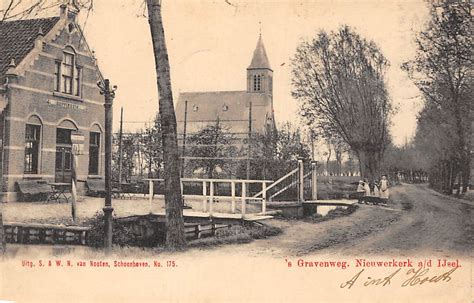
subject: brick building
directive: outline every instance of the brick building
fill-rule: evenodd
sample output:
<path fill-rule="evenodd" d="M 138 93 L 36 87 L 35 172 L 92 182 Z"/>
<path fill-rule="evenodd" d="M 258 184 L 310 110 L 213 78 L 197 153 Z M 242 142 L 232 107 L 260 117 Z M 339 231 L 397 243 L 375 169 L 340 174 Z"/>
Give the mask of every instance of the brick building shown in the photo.
<path fill-rule="evenodd" d="M 16 200 L 16 182 L 20 180 L 33 179 L 61 182 L 71 182 L 72 150 L 71 134 L 84 138 L 84 153 L 78 157 L 78 179 L 84 181 L 90 178 L 101 178 L 103 174 L 104 99 L 100 94 L 96 83 L 102 78 L 95 59 L 83 36 L 82 32 L 76 21 L 78 11 L 70 6 L 62 5 L 59 17 L 13 21 L 0 23 L 0 136 L 2 147 L 0 172 L 2 177 L 3 200 Z"/>

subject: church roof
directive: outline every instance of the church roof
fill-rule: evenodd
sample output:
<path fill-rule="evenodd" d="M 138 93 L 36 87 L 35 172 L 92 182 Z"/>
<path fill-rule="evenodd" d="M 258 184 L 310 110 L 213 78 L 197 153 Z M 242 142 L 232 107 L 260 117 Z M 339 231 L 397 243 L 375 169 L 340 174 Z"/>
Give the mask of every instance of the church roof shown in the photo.
<path fill-rule="evenodd" d="M 262 39 L 261 35 L 260 35 L 258 40 L 257 45 L 254 51 L 252 60 L 248 68 L 249 69 L 263 69 L 261 68 L 268 69 L 272 70 L 271 69 L 267 55 L 265 49 Z"/>
<path fill-rule="evenodd" d="M 229 128 L 232 133 L 243 135 L 248 133 L 249 107 L 250 102 L 252 102 L 252 128 L 253 132 L 261 133 L 265 132 L 267 124 L 271 125 L 273 116 L 270 97 L 265 94 L 253 93 L 249 93 L 246 91 L 217 91 L 215 92 L 186 92 L 180 93 L 178 102 L 176 108 L 176 113 L 179 133 L 183 133 L 184 124 L 185 102 L 188 101 L 187 105 L 186 118 L 187 125 L 186 130 L 188 134 L 197 132 L 202 128 L 210 124 L 214 124 L 219 117 L 220 124 Z"/>
<path fill-rule="evenodd" d="M 36 39 L 39 33 L 46 35 L 60 19 L 59 17 L 54 17 L 50 18 L 45 18 L 10 21 L 0 22 L 0 79 L 2 79 L 5 74 L 12 59 L 14 59 L 16 65 L 18 65 L 28 54 L 34 47 Z"/>

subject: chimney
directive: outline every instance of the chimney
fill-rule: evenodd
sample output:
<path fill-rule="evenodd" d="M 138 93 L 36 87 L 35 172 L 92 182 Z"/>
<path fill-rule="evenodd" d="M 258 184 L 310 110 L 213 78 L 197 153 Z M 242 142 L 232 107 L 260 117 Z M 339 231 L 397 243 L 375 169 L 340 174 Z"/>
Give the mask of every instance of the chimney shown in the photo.
<path fill-rule="evenodd" d="M 7 83 L 11 83 L 16 79 L 18 78 L 18 74 L 15 69 L 16 69 L 16 65 L 15 60 L 14 58 L 11 58 L 11 60 L 8 66 L 8 68 L 5 74 Z"/>
<path fill-rule="evenodd" d="M 64 4 L 60 5 L 60 15 L 61 19 L 65 18 L 67 16 L 68 6 L 67 4 Z"/>
<path fill-rule="evenodd" d="M 76 1 L 72 1 L 70 0 L 68 1 L 64 1 L 66 2 L 61 5 L 60 6 L 60 16 L 62 19 L 66 18 L 70 21 L 75 21 L 80 9 L 79 8 L 76 3 Z"/>

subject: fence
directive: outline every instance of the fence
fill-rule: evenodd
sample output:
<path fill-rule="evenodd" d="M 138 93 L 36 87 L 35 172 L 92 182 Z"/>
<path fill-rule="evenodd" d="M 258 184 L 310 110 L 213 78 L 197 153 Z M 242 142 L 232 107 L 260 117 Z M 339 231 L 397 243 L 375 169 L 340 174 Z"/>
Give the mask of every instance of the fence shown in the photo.
<path fill-rule="evenodd" d="M 216 179 L 182 178 L 181 181 L 181 186 L 183 190 L 184 183 L 191 183 L 201 182 L 202 195 L 185 195 L 183 196 L 198 198 L 202 199 L 202 207 L 203 211 L 208 213 L 211 218 L 214 212 L 214 205 L 215 199 L 230 200 L 231 202 L 231 213 L 236 214 L 236 206 L 237 200 L 240 200 L 242 218 L 246 215 L 247 200 L 259 201 L 261 204 L 261 212 L 266 214 L 266 206 L 267 200 L 266 195 L 268 183 L 274 183 L 270 180 L 253 180 L 231 179 Z M 150 211 L 152 207 L 152 202 L 154 195 L 154 186 L 159 182 L 164 182 L 164 179 L 148 178 L 144 180 L 149 182 L 149 195 Z M 217 196 L 215 193 L 215 189 L 217 184 L 230 184 L 230 196 Z M 248 185 L 251 184 L 261 184 L 261 188 L 263 193 L 260 198 L 249 196 Z M 240 185 L 240 195 L 237 195 L 237 185 Z"/>
<path fill-rule="evenodd" d="M 5 238 L 8 243 L 27 244 L 58 244 L 81 245 L 87 245 L 87 234 L 90 229 L 89 227 L 69 226 L 47 224 L 25 223 L 20 223 L 4 222 L 4 228 Z"/>

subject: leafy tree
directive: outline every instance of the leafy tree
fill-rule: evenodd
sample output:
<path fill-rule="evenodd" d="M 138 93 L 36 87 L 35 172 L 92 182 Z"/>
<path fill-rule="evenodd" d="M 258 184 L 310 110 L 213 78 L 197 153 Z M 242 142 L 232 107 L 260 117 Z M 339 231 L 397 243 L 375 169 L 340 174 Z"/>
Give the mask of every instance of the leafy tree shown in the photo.
<path fill-rule="evenodd" d="M 303 141 L 303 132 L 302 128 L 290 122 L 286 122 L 278 127 L 278 131 L 269 131 L 264 134 L 253 136 L 252 151 L 252 178 L 265 179 L 277 178 L 282 176 L 292 170 L 296 168 L 298 159 L 302 159 L 307 162 L 311 160 L 311 147 Z"/>
<path fill-rule="evenodd" d="M 469 183 L 471 159 L 470 152 L 471 146 L 473 97 L 472 92 L 473 81 L 472 66 L 472 14 L 470 1 L 444 1 L 431 7 L 431 18 L 426 28 L 415 36 L 415 41 L 418 47 L 415 59 L 405 63 L 403 67 L 420 90 L 425 100 L 425 107 L 419 116 L 416 142 L 429 158 L 432 171 L 431 175 L 441 179 L 436 182 L 438 187 L 448 187 L 447 191 L 452 192 L 454 176 L 458 175 L 465 191 Z M 449 169 L 441 168 L 447 165 Z"/>
<path fill-rule="evenodd" d="M 292 62 L 292 75 L 293 95 L 300 103 L 301 110 L 305 113 L 305 119 L 309 124 L 323 133 L 339 137 L 352 149 L 359 159 L 361 175 L 371 179 L 378 174 L 380 163 L 385 147 L 390 141 L 388 126 L 392 108 L 385 85 L 385 73 L 388 66 L 388 62 L 374 42 L 366 40 L 348 26 L 342 26 L 338 31 L 329 33 L 322 31 L 312 41 L 304 41 L 298 46 Z"/>
<path fill-rule="evenodd" d="M 163 157 L 161 137 L 162 133 L 160 120 L 158 115 L 157 115 L 153 124 L 146 127 L 142 137 L 141 138 L 142 151 L 144 155 L 144 160 L 148 169 L 148 177 L 152 177 L 159 178 L 159 173 L 162 168 L 163 161 Z"/>
<path fill-rule="evenodd" d="M 234 174 L 232 170 L 235 166 L 231 158 L 236 156 L 237 150 L 236 146 L 234 144 L 236 141 L 233 135 L 217 121 L 217 123 L 213 125 L 208 125 L 189 138 L 187 146 L 187 156 L 197 157 L 188 162 L 188 168 L 194 171 L 201 169 L 206 177 L 212 179 L 219 175 L 229 176 Z"/>
<path fill-rule="evenodd" d="M 139 151 L 140 133 L 130 133 L 122 135 L 122 180 L 130 183 L 131 179 L 139 165 L 137 158 Z M 114 180 L 119 180 L 118 176 L 119 174 L 119 153 L 115 151 L 112 155 L 112 174 Z M 115 134 L 113 140 L 114 149 L 117 151 L 118 150 L 119 142 L 118 136 L 119 135 Z"/>

